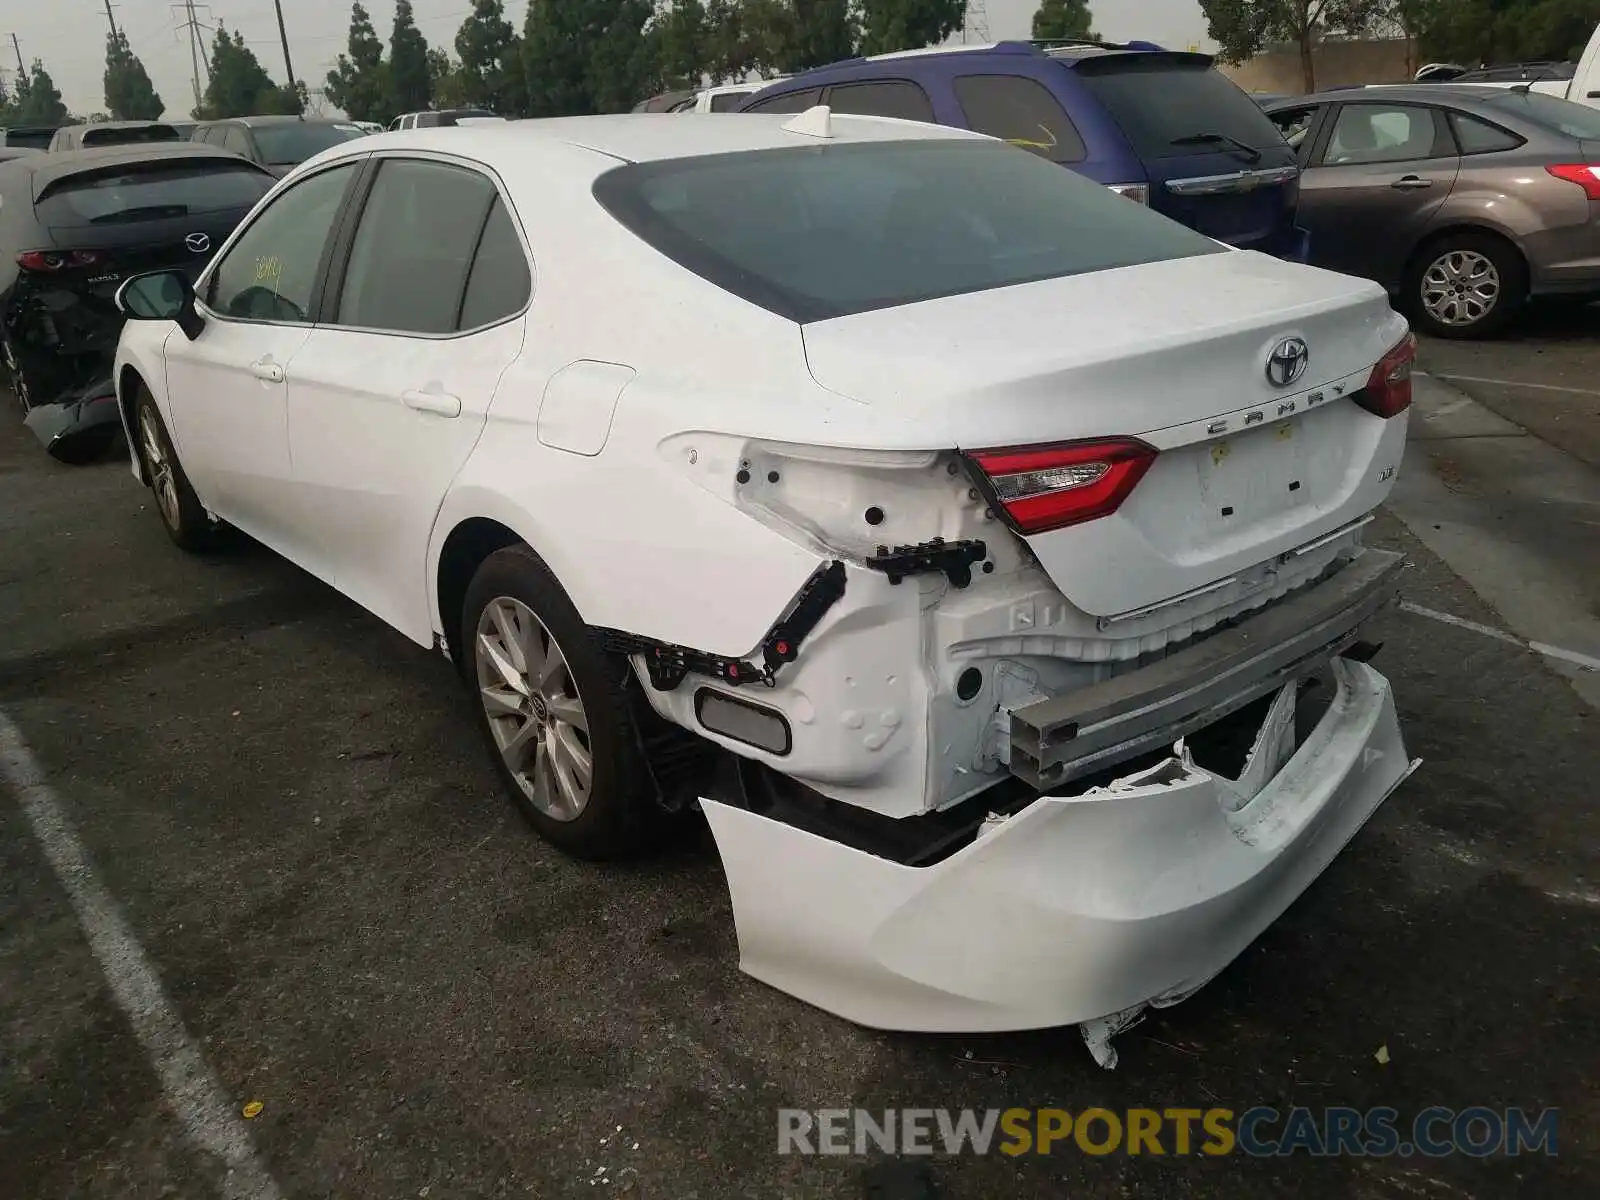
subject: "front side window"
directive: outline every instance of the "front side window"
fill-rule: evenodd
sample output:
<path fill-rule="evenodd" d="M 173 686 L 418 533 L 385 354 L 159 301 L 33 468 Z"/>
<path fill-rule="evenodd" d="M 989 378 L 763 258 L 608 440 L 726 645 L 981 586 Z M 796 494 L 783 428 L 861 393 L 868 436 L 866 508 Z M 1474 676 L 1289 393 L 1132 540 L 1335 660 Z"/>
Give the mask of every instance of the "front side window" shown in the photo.
<path fill-rule="evenodd" d="M 1220 244 L 1036 155 L 977 138 L 810 146 L 638 163 L 615 168 L 597 179 L 593 194 L 613 217 L 656 250 L 733 295 L 797 322 L 809 322 L 948 296 L 1169 259 L 1229 252 Z"/>
<path fill-rule="evenodd" d="M 404 333 L 445 334 L 456 331 L 468 274 L 497 193 L 489 179 L 475 171 L 434 161 L 391 159 L 382 161 L 353 239 L 335 321 L 344 326 Z"/>
<path fill-rule="evenodd" d="M 1272 114 L 1271 118 L 1290 147 L 1300 152 L 1305 148 L 1305 144 L 1315 121 L 1318 110 L 1317 105 L 1299 108 L 1280 110 Z"/>
<path fill-rule="evenodd" d="M 356 164 L 345 164 L 313 175 L 276 197 L 241 234 L 217 265 L 205 286 L 205 302 L 209 308 L 227 317 L 278 322 L 304 322 L 310 319 L 319 269 L 346 192 L 356 170 Z"/>
<path fill-rule="evenodd" d="M 711 112 L 734 112 L 750 93 L 744 92 L 729 92 L 715 95 L 711 97 L 710 108 Z"/>
<path fill-rule="evenodd" d="M 1047 88 L 1032 78 L 1013 75 L 971 75 L 954 80 L 954 92 L 972 130 L 1002 139 L 1056 163 L 1075 163 L 1085 161 L 1087 151 L 1081 135 L 1064 110 Z"/>
<path fill-rule="evenodd" d="M 820 103 L 821 89 L 812 89 L 792 92 L 760 101 L 744 111 L 751 112 L 782 113 L 798 113 L 803 112 Z"/>

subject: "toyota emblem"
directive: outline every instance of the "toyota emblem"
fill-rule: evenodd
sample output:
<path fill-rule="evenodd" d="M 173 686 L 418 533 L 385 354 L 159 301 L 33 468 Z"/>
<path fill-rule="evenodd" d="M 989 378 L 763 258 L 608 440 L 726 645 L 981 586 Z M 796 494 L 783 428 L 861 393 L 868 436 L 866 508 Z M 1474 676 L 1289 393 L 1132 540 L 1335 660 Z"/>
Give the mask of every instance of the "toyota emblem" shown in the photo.
<path fill-rule="evenodd" d="M 187 235 L 184 240 L 186 246 L 191 252 L 199 254 L 209 251 L 211 244 L 209 235 L 198 232 Z"/>
<path fill-rule="evenodd" d="M 1309 366 L 1309 349 L 1303 338 L 1291 337 L 1279 342 L 1273 349 L 1267 360 L 1265 371 L 1269 383 L 1278 388 L 1288 388 L 1301 379 Z"/>

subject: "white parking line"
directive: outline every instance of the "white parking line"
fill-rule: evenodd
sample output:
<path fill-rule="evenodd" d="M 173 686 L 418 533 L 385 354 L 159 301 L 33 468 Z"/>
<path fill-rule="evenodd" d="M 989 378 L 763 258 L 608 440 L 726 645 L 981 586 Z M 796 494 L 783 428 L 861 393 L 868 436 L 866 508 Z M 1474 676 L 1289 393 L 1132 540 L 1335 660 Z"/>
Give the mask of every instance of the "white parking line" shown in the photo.
<path fill-rule="evenodd" d="M 1542 656 L 1575 665 L 1588 670 L 1600 671 L 1600 658 L 1535 641 L 1527 641 L 1507 632 L 1463 618 L 1434 610 L 1402 600 L 1398 606 L 1404 611 L 1467 630 L 1532 651 Z"/>
<path fill-rule="evenodd" d="M 226 1169 L 224 1189 L 227 1200 L 280 1200 L 280 1190 L 262 1165 L 241 1122 L 226 1099 L 219 1082 L 163 992 L 158 975 L 123 918 L 114 898 L 101 883 L 79 838 L 14 723 L 0 711 L 0 772 L 15 790 L 36 837 L 64 889 L 116 999 L 160 1079 L 166 1099 L 195 1147 L 219 1160 Z"/>
<path fill-rule="evenodd" d="M 1600 390 L 1511 380 L 1465 376 L 1432 372 L 1431 377 L 1454 383 L 1465 383 L 1584 395 L 1600 395 Z"/>

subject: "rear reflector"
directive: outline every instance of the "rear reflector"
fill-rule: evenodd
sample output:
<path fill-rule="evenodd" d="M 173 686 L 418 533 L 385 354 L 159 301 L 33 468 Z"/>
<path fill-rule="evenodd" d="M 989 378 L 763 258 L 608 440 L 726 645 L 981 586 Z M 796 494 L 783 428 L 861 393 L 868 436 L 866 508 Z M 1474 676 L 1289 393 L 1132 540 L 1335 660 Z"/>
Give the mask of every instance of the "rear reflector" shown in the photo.
<path fill-rule="evenodd" d="M 1600 167 L 1580 164 L 1550 165 L 1546 168 L 1549 174 L 1582 187 L 1591 201 L 1600 201 Z"/>
<path fill-rule="evenodd" d="M 1364 390 L 1352 397 L 1359 406 L 1380 417 L 1390 418 L 1406 410 L 1412 404 L 1413 388 L 1412 377 L 1417 347 L 1416 335 L 1408 333 L 1405 339 L 1388 352 L 1375 367 Z"/>
<path fill-rule="evenodd" d="M 697 691 L 695 698 L 696 717 L 705 729 L 778 756 L 788 755 L 792 747 L 792 733 L 785 716 L 777 710 L 732 697 L 703 687 Z"/>
<path fill-rule="evenodd" d="M 1110 440 L 975 451 L 968 456 L 985 477 L 993 496 L 1012 525 L 1023 535 L 1037 534 L 1104 517 L 1118 509 L 1157 457 L 1157 450 L 1133 438 L 1119 438 Z"/>
<path fill-rule="evenodd" d="M 101 253 L 94 251 L 27 251 L 18 255 L 16 260 L 19 266 L 26 270 L 44 272 L 49 272 L 73 268 L 93 266 L 99 264 L 104 257 Z"/>

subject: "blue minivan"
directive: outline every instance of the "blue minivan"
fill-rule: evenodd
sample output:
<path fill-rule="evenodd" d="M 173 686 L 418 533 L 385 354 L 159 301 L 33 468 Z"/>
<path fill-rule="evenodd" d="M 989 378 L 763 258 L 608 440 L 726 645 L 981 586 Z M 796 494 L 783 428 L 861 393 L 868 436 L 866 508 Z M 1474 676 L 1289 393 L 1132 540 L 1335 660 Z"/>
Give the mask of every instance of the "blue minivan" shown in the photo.
<path fill-rule="evenodd" d="M 980 46 L 947 46 L 846 60 L 789 77 L 749 96 L 739 112 L 798 112 L 825 102 L 834 112 L 901 118 L 969 129 L 1003 139 L 1077 171 L 1224 243 L 1305 262 L 1308 238 L 1296 225 L 1300 173 L 1295 154 L 1257 103 L 1214 68 L 1209 55 L 1168 51 L 1147 43 L 1011 42 Z"/>

